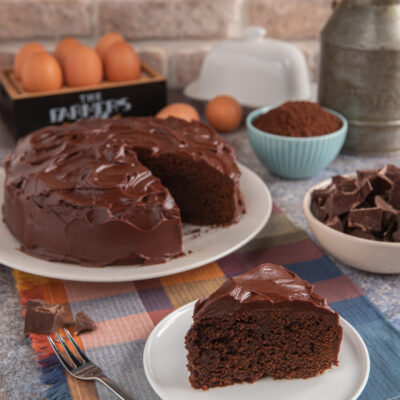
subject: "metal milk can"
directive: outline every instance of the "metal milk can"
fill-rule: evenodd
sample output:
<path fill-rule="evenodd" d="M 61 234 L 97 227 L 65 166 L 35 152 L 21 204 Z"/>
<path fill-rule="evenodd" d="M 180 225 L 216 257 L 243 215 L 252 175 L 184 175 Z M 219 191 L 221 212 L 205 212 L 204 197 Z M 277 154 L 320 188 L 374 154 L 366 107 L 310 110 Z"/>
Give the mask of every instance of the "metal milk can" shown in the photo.
<path fill-rule="evenodd" d="M 349 133 L 343 150 L 355 153 L 380 153 L 400 150 L 400 0 L 342 0 L 321 33 L 321 58 L 319 88 L 319 103 L 323 106 L 337 110 L 349 120 Z"/>

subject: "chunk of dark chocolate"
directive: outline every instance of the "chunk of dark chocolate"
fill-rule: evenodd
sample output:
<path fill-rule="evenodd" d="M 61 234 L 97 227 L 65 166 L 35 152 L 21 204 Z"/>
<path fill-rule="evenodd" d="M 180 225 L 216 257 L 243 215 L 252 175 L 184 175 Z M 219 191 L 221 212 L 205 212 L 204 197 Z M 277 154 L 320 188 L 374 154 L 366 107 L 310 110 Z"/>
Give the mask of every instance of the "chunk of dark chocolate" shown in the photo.
<path fill-rule="evenodd" d="M 400 168 L 394 165 L 389 164 L 378 170 L 358 170 L 356 178 L 350 178 L 338 175 L 332 177 L 332 183 L 326 188 L 315 190 L 312 195 L 311 211 L 318 219 L 329 227 L 352 235 L 369 239 L 388 241 L 400 241 Z"/>
<path fill-rule="evenodd" d="M 397 228 L 392 234 L 392 241 L 396 242 L 400 242 L 400 216 L 398 213 L 396 216 L 396 224 Z"/>
<path fill-rule="evenodd" d="M 332 220 L 328 220 L 326 223 L 327 226 L 336 230 L 342 232 L 344 231 L 344 227 L 342 222 L 339 218 L 335 216 Z"/>
<path fill-rule="evenodd" d="M 332 182 L 340 192 L 352 192 L 356 190 L 357 189 L 356 180 L 355 178 L 349 178 L 339 175 L 337 175 L 332 177 Z"/>
<path fill-rule="evenodd" d="M 358 228 L 356 229 L 349 230 L 347 233 L 349 234 L 349 235 L 365 239 L 373 240 L 377 239 L 375 237 L 372 233 L 368 232 L 364 232 L 364 231 Z"/>
<path fill-rule="evenodd" d="M 375 206 L 382 209 L 382 211 L 390 213 L 394 215 L 399 214 L 400 212 L 400 210 L 395 209 L 393 206 L 386 201 L 384 200 L 382 196 L 377 195 L 374 199 Z"/>
<path fill-rule="evenodd" d="M 356 207 L 365 200 L 368 195 L 372 190 L 372 187 L 370 183 L 367 179 L 363 179 L 355 190 L 351 192 L 342 192 L 337 190 L 330 195 L 326 201 L 325 206 L 330 220 L 335 216 L 339 216 L 350 211 L 352 209 Z"/>
<path fill-rule="evenodd" d="M 375 170 L 371 169 L 372 170 L 358 170 L 356 171 L 357 179 L 360 180 L 364 179 L 365 178 L 369 179 L 370 181 L 374 179 L 377 175 L 379 173 Z"/>
<path fill-rule="evenodd" d="M 96 324 L 85 312 L 81 311 L 76 314 L 75 319 L 75 329 L 78 334 L 87 331 L 92 331 L 96 328 Z"/>
<path fill-rule="evenodd" d="M 349 212 L 348 221 L 348 226 L 354 228 L 359 228 L 365 232 L 380 232 L 382 227 L 382 209 L 376 208 L 366 208 L 362 209 L 354 209 Z"/>
<path fill-rule="evenodd" d="M 400 211 L 396 209 L 392 206 L 380 196 L 375 196 L 374 201 L 375 206 L 378 208 L 382 209 L 382 224 L 385 231 L 384 233 L 384 237 L 387 237 L 388 232 L 392 227 L 392 226 L 395 222 L 395 217 Z"/>
<path fill-rule="evenodd" d="M 26 310 L 24 331 L 26 334 L 30 333 L 43 334 L 48 335 L 54 332 L 61 327 L 63 314 L 64 311 L 63 306 L 56 304 L 57 305 L 50 304 L 41 299 L 32 299 L 25 304 Z"/>
<path fill-rule="evenodd" d="M 314 190 L 313 194 L 313 198 L 319 206 L 323 205 L 328 197 L 333 193 L 336 189 L 335 185 L 331 184 L 330 185 L 323 189 L 318 189 Z"/>
<path fill-rule="evenodd" d="M 371 184 L 373 188 L 373 192 L 376 194 L 383 195 L 389 190 L 390 190 L 393 184 L 393 182 L 387 177 L 381 174 L 377 174 L 375 178 L 370 180 Z"/>
<path fill-rule="evenodd" d="M 389 204 L 393 206 L 395 208 L 400 209 L 400 180 L 398 180 L 394 182 L 392 187 L 389 192 L 388 200 Z"/>
<path fill-rule="evenodd" d="M 378 173 L 387 177 L 393 182 L 400 179 L 400 168 L 392 164 L 388 164 L 381 168 Z"/>

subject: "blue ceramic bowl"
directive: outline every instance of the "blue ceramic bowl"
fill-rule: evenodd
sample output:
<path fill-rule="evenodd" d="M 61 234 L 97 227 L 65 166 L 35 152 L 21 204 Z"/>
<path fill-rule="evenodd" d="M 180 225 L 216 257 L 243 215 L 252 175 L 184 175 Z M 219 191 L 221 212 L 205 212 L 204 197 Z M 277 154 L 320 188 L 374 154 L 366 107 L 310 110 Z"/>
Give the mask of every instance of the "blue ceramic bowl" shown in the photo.
<path fill-rule="evenodd" d="M 304 138 L 294 138 L 265 132 L 254 127 L 253 122 L 259 115 L 266 113 L 277 106 L 268 106 L 253 111 L 247 116 L 246 123 L 250 142 L 256 154 L 263 164 L 273 173 L 284 178 L 295 179 L 304 179 L 315 175 L 321 171 L 333 161 L 341 150 L 346 138 L 348 127 L 348 122 L 342 115 L 332 110 L 324 108 L 325 110 L 338 117 L 342 122 L 342 127 L 338 130 L 329 134 L 314 137 Z"/>

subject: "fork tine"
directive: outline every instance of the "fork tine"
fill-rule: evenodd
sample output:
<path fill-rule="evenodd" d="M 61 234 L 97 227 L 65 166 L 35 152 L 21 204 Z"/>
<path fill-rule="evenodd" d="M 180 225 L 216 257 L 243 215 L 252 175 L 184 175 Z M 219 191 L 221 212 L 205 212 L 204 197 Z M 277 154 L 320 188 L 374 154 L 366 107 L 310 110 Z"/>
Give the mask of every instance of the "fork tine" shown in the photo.
<path fill-rule="evenodd" d="M 90 362 L 90 361 L 85 354 L 81 349 L 73 338 L 72 336 L 67 329 L 64 328 L 64 331 L 65 333 L 68 337 L 76 351 L 77 351 L 82 359 L 86 362 Z"/>
<path fill-rule="evenodd" d="M 54 352 L 61 363 L 64 367 L 66 369 L 69 371 L 72 371 L 73 367 L 67 362 L 58 349 L 54 342 L 50 336 L 47 336 L 49 342 Z"/>
<path fill-rule="evenodd" d="M 78 367 L 82 365 L 82 362 L 76 358 L 76 357 L 66 344 L 64 340 L 58 332 L 56 332 L 56 334 L 63 348 L 68 355 L 74 367 Z"/>

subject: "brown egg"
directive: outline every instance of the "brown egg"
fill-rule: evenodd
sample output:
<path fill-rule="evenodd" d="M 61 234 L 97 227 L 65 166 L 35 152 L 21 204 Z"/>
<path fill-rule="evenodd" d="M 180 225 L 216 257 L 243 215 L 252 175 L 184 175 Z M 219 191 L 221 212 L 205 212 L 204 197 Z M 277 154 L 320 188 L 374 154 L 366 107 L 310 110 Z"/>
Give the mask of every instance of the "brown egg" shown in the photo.
<path fill-rule="evenodd" d="M 42 52 L 38 53 L 34 53 L 24 62 L 22 70 L 22 85 L 24 89 L 29 92 L 51 91 L 59 89 L 62 85 L 62 71 L 57 59 L 53 56 L 46 52 Z"/>
<path fill-rule="evenodd" d="M 242 120 L 243 111 L 241 106 L 234 98 L 225 95 L 221 95 L 216 97 L 210 101 L 208 103 L 205 111 L 206 117 L 210 124 L 217 130 L 221 132 L 227 132 L 232 131 L 239 127 Z"/>
<path fill-rule="evenodd" d="M 114 44 L 118 42 L 124 41 L 124 40 L 123 36 L 116 32 L 109 32 L 101 37 L 97 43 L 96 48 L 96 50 L 102 59 L 104 59 L 106 53 L 109 48 Z"/>
<path fill-rule="evenodd" d="M 68 37 L 61 39 L 58 43 L 54 53 L 56 57 L 62 66 L 63 66 L 67 57 L 74 48 L 82 45 L 77 39 L 69 37 Z"/>
<path fill-rule="evenodd" d="M 99 84 L 103 78 L 103 69 L 101 60 L 97 52 L 88 46 L 81 45 L 74 48 L 72 50 L 65 61 L 64 69 L 65 79 L 68 86 L 87 86 Z"/>
<path fill-rule="evenodd" d="M 13 68 L 15 74 L 18 79 L 21 79 L 22 74 L 22 70 L 23 64 L 27 58 L 31 55 L 35 53 L 42 52 L 46 52 L 45 48 L 40 44 L 36 42 L 29 42 L 22 46 L 16 56 L 14 60 L 14 64 Z"/>
<path fill-rule="evenodd" d="M 118 42 L 110 46 L 104 57 L 104 70 L 106 79 L 110 81 L 124 81 L 135 80 L 140 77 L 141 66 L 139 57 L 132 47 L 127 42 Z"/>
<path fill-rule="evenodd" d="M 191 122 L 192 120 L 197 121 L 201 120 L 199 114 L 195 108 L 188 104 L 182 103 L 172 103 L 159 111 L 156 115 L 157 118 L 165 119 L 169 117 L 174 117 L 186 120 L 186 121 Z"/>

